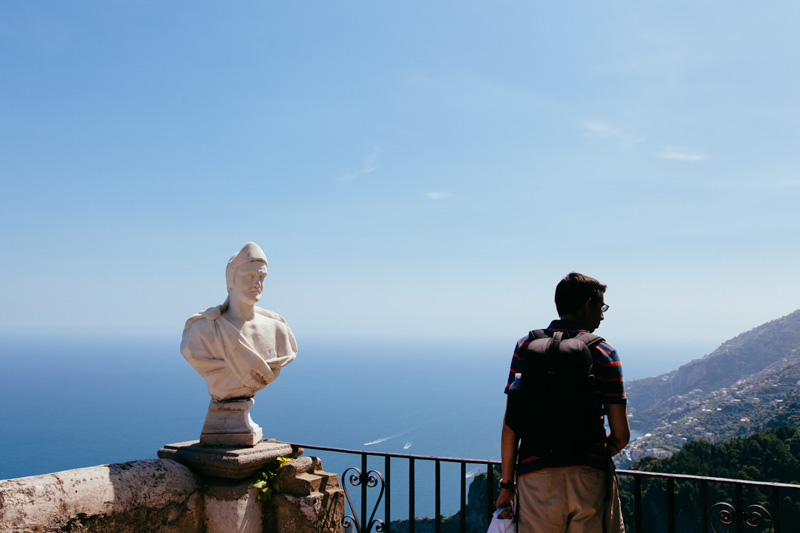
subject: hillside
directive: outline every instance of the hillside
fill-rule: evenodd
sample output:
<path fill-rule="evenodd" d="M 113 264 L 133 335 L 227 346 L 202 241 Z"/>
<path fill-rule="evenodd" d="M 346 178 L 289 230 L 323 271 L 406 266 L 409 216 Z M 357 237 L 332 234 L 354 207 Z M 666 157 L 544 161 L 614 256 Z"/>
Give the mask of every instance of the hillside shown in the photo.
<path fill-rule="evenodd" d="M 630 409 L 634 416 L 631 421 L 635 429 L 646 430 L 663 418 L 665 410 L 664 402 L 674 405 L 674 399 L 698 389 L 702 391 L 712 391 L 727 387 L 742 379 L 758 373 L 787 356 L 797 352 L 800 347 L 800 309 L 788 315 L 757 327 L 725 342 L 712 353 L 682 366 L 677 370 L 655 377 L 631 381 L 626 384 Z"/>
<path fill-rule="evenodd" d="M 717 443 L 734 437 L 749 435 L 767 428 L 798 422 L 800 418 L 800 310 L 746 332 L 724 343 L 712 353 L 662 376 L 632 381 L 627 384 L 632 428 L 645 434 L 632 443 L 617 463 L 626 466 L 645 455 L 669 455 L 691 440 L 703 438 Z"/>
<path fill-rule="evenodd" d="M 697 440 L 686 445 L 681 451 L 666 459 L 646 458 L 634 465 L 635 469 L 652 472 L 698 475 L 710 477 L 765 481 L 797 484 L 800 479 L 800 427 L 780 427 L 744 438 L 737 438 L 715 445 L 705 440 Z M 704 509 L 698 483 L 693 481 L 677 481 L 675 489 L 676 498 L 675 508 L 680 510 L 676 517 L 676 530 L 680 532 L 700 532 L 701 518 Z M 664 483 L 645 479 L 642 484 L 643 526 L 644 531 L 655 533 L 666 531 L 667 501 Z M 800 492 L 784 491 L 781 497 L 781 521 L 787 525 L 800 523 Z M 633 478 L 623 475 L 620 482 L 620 491 L 627 530 L 633 530 L 634 485 Z M 748 487 L 744 489 L 743 499 L 748 505 L 759 504 L 768 509 L 772 508 L 771 492 Z M 721 484 L 709 483 L 707 497 L 709 502 L 730 500 L 732 494 L 730 488 Z"/>

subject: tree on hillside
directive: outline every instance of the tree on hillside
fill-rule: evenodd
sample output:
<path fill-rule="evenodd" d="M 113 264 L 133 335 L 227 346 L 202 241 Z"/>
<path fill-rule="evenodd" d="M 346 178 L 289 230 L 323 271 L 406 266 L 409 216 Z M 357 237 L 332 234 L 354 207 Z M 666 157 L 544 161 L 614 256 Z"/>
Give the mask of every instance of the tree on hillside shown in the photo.
<path fill-rule="evenodd" d="M 800 428 L 793 426 L 776 428 L 745 438 L 738 438 L 716 445 L 704 440 L 692 441 L 671 457 L 663 459 L 647 457 L 632 466 L 634 470 L 773 482 L 800 484 Z M 702 515 L 710 509 L 701 509 L 700 483 L 693 481 L 675 481 L 676 526 L 678 531 L 689 533 L 700 531 Z M 643 526 L 644 532 L 666 532 L 667 514 L 667 480 L 646 478 L 642 480 Z M 800 524 L 800 490 L 782 490 L 779 515 L 783 524 Z M 619 482 L 627 531 L 633 531 L 634 482 L 631 476 L 624 476 Z M 774 514 L 771 490 L 745 486 L 743 493 L 744 506 L 761 505 Z M 708 488 L 708 507 L 718 502 L 726 502 L 734 505 L 734 487 L 725 484 L 709 483 Z"/>

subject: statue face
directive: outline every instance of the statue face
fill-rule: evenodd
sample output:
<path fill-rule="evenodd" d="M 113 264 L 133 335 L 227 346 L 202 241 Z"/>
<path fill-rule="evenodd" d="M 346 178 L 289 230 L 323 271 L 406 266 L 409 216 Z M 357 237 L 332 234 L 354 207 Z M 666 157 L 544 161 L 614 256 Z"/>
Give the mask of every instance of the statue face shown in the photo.
<path fill-rule="evenodd" d="M 262 261 L 251 261 L 239 267 L 234 276 L 234 284 L 230 291 L 230 295 L 232 299 L 249 302 L 255 304 L 259 299 L 263 290 L 264 280 L 267 275 L 267 267 Z"/>

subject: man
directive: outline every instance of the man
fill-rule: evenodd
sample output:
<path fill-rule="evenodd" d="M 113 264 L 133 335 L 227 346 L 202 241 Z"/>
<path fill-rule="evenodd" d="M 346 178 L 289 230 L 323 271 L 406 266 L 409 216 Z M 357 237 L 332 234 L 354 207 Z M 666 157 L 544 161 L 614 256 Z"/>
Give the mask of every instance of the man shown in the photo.
<path fill-rule="evenodd" d="M 610 459 L 628 444 L 630 435 L 621 367 L 616 351 L 606 341 L 590 346 L 595 378 L 594 394 L 599 408 L 607 418 L 610 432 L 603 440 L 604 430 L 600 431 L 598 441 L 591 443 L 591 448 L 565 453 L 547 453 L 531 450 L 532 443 L 520 438 L 504 421 L 501 438 L 502 474 L 501 491 L 496 504 L 497 508 L 507 508 L 500 516 L 511 518 L 510 505 L 516 493 L 518 506 L 519 533 L 599 533 L 623 530 L 619 516 L 618 495 L 610 493 L 614 474 Z M 590 277 L 573 272 L 560 281 L 556 289 L 555 302 L 560 319 L 549 324 L 547 334 L 560 331 L 565 339 L 594 331 L 598 328 L 608 308 L 604 301 L 605 285 Z M 534 339 L 531 333 L 518 341 L 512 361 L 506 393 L 521 367 L 522 350 Z M 606 507 L 614 509 L 612 520 L 607 516 Z"/>
<path fill-rule="evenodd" d="M 189 318 L 185 325 L 181 347 L 181 354 L 205 380 L 212 399 L 218 402 L 235 399 L 250 398 L 278 377 L 281 369 L 295 359 L 298 350 L 294 336 L 285 320 L 278 314 L 255 306 L 262 292 L 268 264 L 263 251 L 257 244 L 249 242 L 229 260 L 226 270 L 228 297 L 222 305 L 210 308 Z"/>

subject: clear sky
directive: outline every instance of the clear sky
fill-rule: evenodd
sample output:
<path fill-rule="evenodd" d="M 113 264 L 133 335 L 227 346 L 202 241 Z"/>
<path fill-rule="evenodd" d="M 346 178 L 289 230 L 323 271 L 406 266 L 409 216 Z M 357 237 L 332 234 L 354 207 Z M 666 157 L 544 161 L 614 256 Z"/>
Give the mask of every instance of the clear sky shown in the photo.
<path fill-rule="evenodd" d="M 800 39 L 797 34 L 800 4 L 792 1 L 546 2 L 514 1 L 298 1 L 294 2 L 64 1 L 0 2 L 0 296 L 0 336 L 53 335 L 179 338 L 187 316 L 225 300 L 225 262 L 249 240 L 262 245 L 271 267 L 261 305 L 285 315 L 299 339 L 503 339 L 509 346 L 528 329 L 545 326 L 555 313 L 551 295 L 558 280 L 574 269 L 609 284 L 606 301 L 612 306 L 600 331 L 612 341 L 675 339 L 705 343 L 711 349 L 729 337 L 800 308 L 800 214 Z"/>

